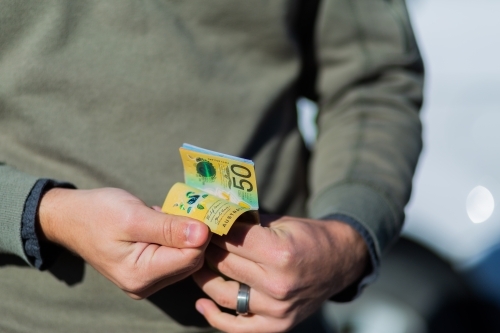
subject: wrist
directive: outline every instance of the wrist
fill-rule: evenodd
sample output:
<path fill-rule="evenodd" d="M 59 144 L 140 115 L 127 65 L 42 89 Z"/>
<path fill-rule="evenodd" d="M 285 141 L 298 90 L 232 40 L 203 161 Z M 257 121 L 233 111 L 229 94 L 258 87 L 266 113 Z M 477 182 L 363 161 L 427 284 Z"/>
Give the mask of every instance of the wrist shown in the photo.
<path fill-rule="evenodd" d="M 60 215 L 63 214 L 65 205 L 64 200 L 75 190 L 64 188 L 52 188 L 44 194 L 40 202 L 37 219 L 37 229 L 38 237 L 42 240 L 52 242 L 62 246 L 63 244 L 60 234 L 61 230 L 59 221 L 61 220 Z"/>
<path fill-rule="evenodd" d="M 341 289 L 336 292 L 337 293 L 341 291 L 360 280 L 367 272 L 371 267 L 370 255 L 367 244 L 362 236 L 351 225 L 335 220 L 328 221 L 324 221 L 327 223 L 327 228 L 335 244 L 336 253 L 340 254 L 339 259 L 343 268 L 343 281 Z"/>
<path fill-rule="evenodd" d="M 351 217 L 341 214 L 333 214 L 322 219 L 325 221 L 336 221 L 348 225 L 354 231 L 363 239 L 368 251 L 368 262 L 366 263 L 364 272 L 349 285 L 335 293 L 333 295 L 330 300 L 337 302 L 347 302 L 359 297 L 359 296 L 365 287 L 375 282 L 379 274 L 379 270 L 380 262 L 374 239 L 374 238 L 367 228 L 367 227 Z"/>

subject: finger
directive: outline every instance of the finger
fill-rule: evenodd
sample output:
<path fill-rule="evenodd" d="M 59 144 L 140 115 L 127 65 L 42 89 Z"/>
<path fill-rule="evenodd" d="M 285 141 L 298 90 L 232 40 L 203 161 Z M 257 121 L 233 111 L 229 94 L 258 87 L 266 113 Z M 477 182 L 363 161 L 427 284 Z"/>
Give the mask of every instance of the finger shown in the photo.
<path fill-rule="evenodd" d="M 242 223 L 235 223 L 232 227 L 229 233 L 225 236 L 218 236 L 214 235 L 212 242 L 221 248 L 237 255 L 255 262 L 262 262 L 264 258 L 273 257 L 280 254 L 278 253 L 272 253 L 280 250 L 279 246 L 286 233 L 286 229 L 276 228 L 270 228 Z"/>
<path fill-rule="evenodd" d="M 236 310 L 237 297 L 240 286 L 240 282 L 230 280 L 226 280 L 206 266 L 203 266 L 200 270 L 193 274 L 193 279 L 203 291 L 219 305 L 225 308 Z M 249 313 L 256 314 L 263 314 L 271 316 L 280 315 L 273 310 L 282 308 L 278 301 L 272 299 L 261 293 L 256 289 L 250 287 L 249 304 Z"/>
<path fill-rule="evenodd" d="M 235 316 L 221 311 L 214 302 L 208 299 L 199 299 L 196 303 L 196 309 L 204 316 L 211 326 L 225 332 L 243 333 L 250 332 L 282 332 L 291 327 L 289 320 L 279 320 L 258 315 L 253 315 L 243 316 L 241 315 Z"/>
<path fill-rule="evenodd" d="M 208 241 L 209 235 L 208 227 L 204 224 L 196 220 L 184 217 L 162 213 L 145 207 L 137 216 L 132 217 L 127 221 L 124 222 L 126 235 L 124 240 L 132 242 L 136 242 L 153 243 L 165 246 L 177 248 L 195 247 L 199 247 L 203 245 Z"/>
<path fill-rule="evenodd" d="M 261 265 L 252 261 L 226 251 L 216 246 L 209 246 L 205 252 L 205 259 L 207 263 L 218 270 L 222 274 L 234 280 L 242 282 L 260 290 L 267 290 L 268 286 L 263 284 L 269 284 L 270 280 L 266 271 Z"/>
<path fill-rule="evenodd" d="M 245 223 L 235 223 L 228 234 L 224 236 L 219 236 L 215 235 L 212 239 L 212 243 L 225 250 L 231 252 L 249 260 L 256 261 L 261 257 L 259 253 L 264 251 L 262 250 L 268 247 L 262 245 L 269 241 L 272 236 L 269 229 L 258 226 Z"/>
<path fill-rule="evenodd" d="M 133 294 L 140 294 L 147 291 L 149 287 L 158 283 L 158 282 L 172 278 L 172 283 L 175 282 L 178 276 L 190 275 L 202 267 L 203 263 L 203 249 L 180 249 L 150 244 L 145 245 L 137 243 L 137 250 L 130 257 L 131 263 L 124 266 L 133 267 L 132 271 L 125 271 L 120 277 L 120 287 L 125 290 Z"/>
<path fill-rule="evenodd" d="M 138 300 L 146 298 L 150 296 L 160 290 L 168 286 L 184 279 L 188 277 L 193 274 L 190 272 L 186 272 L 181 274 L 170 276 L 156 283 L 141 291 L 135 292 L 133 293 L 125 291 L 132 298 Z"/>
<path fill-rule="evenodd" d="M 158 212 L 162 212 L 162 210 L 160 206 L 154 205 L 150 207 L 152 208 L 152 209 Z"/>
<path fill-rule="evenodd" d="M 204 256 L 203 249 L 180 249 L 160 246 L 150 254 L 148 253 L 144 253 L 147 262 L 145 265 L 148 269 L 148 274 L 162 278 L 167 275 L 178 274 L 185 272 L 192 273 L 202 267 Z M 147 259 L 148 255 L 151 259 Z"/>

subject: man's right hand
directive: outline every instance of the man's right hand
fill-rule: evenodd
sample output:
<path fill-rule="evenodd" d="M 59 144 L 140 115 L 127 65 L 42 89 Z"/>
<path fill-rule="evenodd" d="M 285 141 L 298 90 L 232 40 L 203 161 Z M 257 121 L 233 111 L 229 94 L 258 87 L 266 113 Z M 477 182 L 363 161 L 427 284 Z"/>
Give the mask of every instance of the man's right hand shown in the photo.
<path fill-rule="evenodd" d="M 39 210 L 39 237 L 63 246 L 79 255 L 97 270 L 133 298 L 138 299 L 144 298 L 163 288 L 188 276 L 202 267 L 204 258 L 204 252 L 209 240 L 209 231 L 207 226 L 193 219 L 161 213 L 147 206 L 140 200 L 124 190 L 109 188 L 90 190 L 79 190 L 56 188 L 47 192 L 42 198 Z"/>

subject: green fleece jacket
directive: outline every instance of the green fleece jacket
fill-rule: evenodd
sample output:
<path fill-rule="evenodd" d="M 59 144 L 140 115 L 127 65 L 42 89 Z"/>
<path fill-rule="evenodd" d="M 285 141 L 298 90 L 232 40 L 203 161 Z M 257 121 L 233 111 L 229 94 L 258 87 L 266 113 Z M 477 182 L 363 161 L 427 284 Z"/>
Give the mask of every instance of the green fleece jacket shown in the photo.
<path fill-rule="evenodd" d="M 404 207 L 410 195 L 412 177 L 421 147 L 421 126 L 418 115 L 422 97 L 423 69 L 403 0 L 333 0 L 321 2 L 317 11 L 307 1 L 289 0 L 236 2 L 227 0 L 204 1 L 143 0 L 30 1 L 0 0 L 0 211 L 0 332 L 198 332 L 195 326 L 204 322 L 194 310 L 194 302 L 200 291 L 187 279 L 143 301 L 134 301 L 80 259 L 64 252 L 50 269 L 42 272 L 29 265 L 20 232 L 25 202 L 38 178 L 48 178 L 71 182 L 79 188 L 118 187 L 131 192 L 150 205 L 161 204 L 169 188 L 183 177 L 177 148 L 184 142 L 229 154 L 252 158 L 256 163 L 260 205 L 267 212 L 313 217 L 342 216 L 356 220 L 366 232 L 378 258 L 398 236 L 404 219 Z M 295 102 L 300 95 L 318 100 L 318 138 L 311 153 L 306 150 L 297 129 Z"/>

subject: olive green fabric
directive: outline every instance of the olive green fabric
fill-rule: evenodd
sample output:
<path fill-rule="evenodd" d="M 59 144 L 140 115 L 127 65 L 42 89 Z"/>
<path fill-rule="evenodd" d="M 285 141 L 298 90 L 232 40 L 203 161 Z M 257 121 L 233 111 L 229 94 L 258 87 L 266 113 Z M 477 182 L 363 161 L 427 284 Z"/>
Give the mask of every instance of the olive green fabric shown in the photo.
<path fill-rule="evenodd" d="M 21 230 L 20 223 L 25 202 L 29 194 L 37 179 L 36 177 L 27 175 L 16 170 L 8 166 L 0 165 L 1 175 L 0 182 L 0 186 L 2 193 L 2 200 L 0 200 L 0 253 L 12 253 L 17 255 L 24 260 L 29 261 L 26 257 L 21 239 Z"/>
<path fill-rule="evenodd" d="M 43 177 L 71 182 L 80 188 L 111 186 L 128 190 L 150 205 L 160 205 L 172 184 L 184 178 L 177 148 L 184 142 L 235 155 L 242 155 L 255 159 L 261 205 L 266 211 L 320 217 L 336 213 L 345 214 L 361 222 L 374 239 L 379 256 L 397 236 L 403 223 L 403 208 L 410 195 L 411 179 L 421 147 L 418 111 L 421 102 L 422 72 L 420 56 L 414 42 L 403 1 L 363 0 L 334 0 L 322 2 L 317 21 L 318 90 L 320 98 L 319 134 L 310 165 L 294 119 L 295 83 L 301 69 L 301 59 L 294 39 L 286 27 L 294 1 L 179 1 L 145 0 L 30 1 L 0 0 L 0 161 L 6 165 L 0 167 L 0 251 L 7 254 L 0 255 L 0 331 L 11 332 L 137 332 L 197 332 L 179 324 L 202 325 L 201 317 L 193 309 L 198 290 L 189 279 L 164 290 L 148 300 L 133 301 L 78 258 L 65 253 L 49 271 L 40 272 L 26 264 L 20 236 L 20 223 L 24 201 L 36 180 Z"/>
<path fill-rule="evenodd" d="M 404 215 L 403 209 L 410 196 L 410 184 L 421 146 L 420 136 L 421 128 L 417 112 L 422 100 L 422 76 L 418 74 L 421 61 L 409 23 L 403 1 L 359 1 L 326 1 L 322 10 L 318 30 L 320 72 L 319 89 L 322 97 L 319 124 L 320 135 L 315 149 L 310 178 L 312 197 L 310 204 L 310 215 L 317 217 L 330 213 L 341 213 L 352 217 L 365 226 L 374 237 L 379 256 L 387 248 L 399 233 Z"/>

